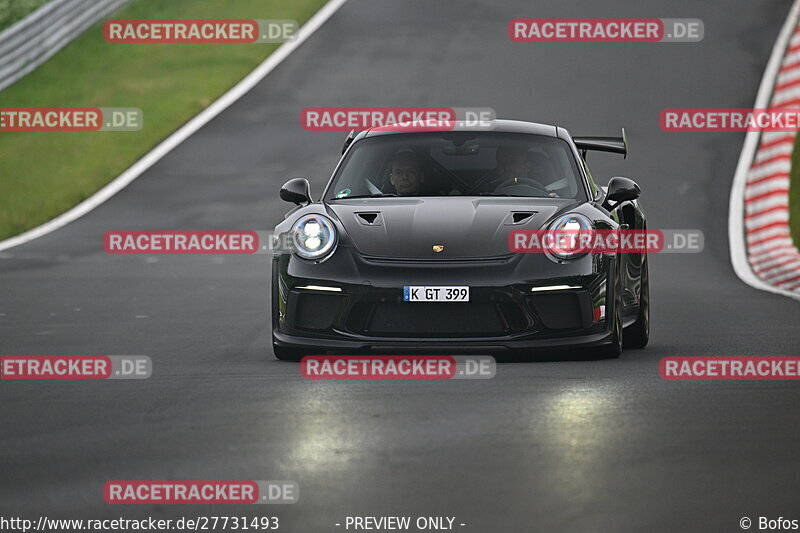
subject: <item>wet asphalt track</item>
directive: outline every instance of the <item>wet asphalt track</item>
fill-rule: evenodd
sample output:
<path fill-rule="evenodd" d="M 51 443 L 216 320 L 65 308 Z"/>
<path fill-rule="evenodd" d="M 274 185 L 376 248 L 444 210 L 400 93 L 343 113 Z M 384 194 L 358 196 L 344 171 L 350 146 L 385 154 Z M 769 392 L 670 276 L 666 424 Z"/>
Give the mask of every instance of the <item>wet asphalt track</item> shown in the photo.
<path fill-rule="evenodd" d="M 794 382 L 664 382 L 658 377 L 657 362 L 666 355 L 796 355 L 800 339 L 798 303 L 748 288 L 735 277 L 729 264 L 726 222 L 729 188 L 743 136 L 739 134 L 667 134 L 658 128 L 658 113 L 665 107 L 750 107 L 768 55 L 790 5 L 786 0 L 542 2 L 352 0 L 257 87 L 106 204 L 60 231 L 0 254 L 0 354 L 149 354 L 155 373 L 149 381 L 0 383 L 0 516 L 119 517 L 278 513 L 284 532 L 328 532 L 347 515 L 449 515 L 476 532 L 559 531 L 737 531 L 740 516 L 800 517 L 800 387 Z M 298 118 L 302 107 L 332 105 L 489 106 L 501 117 L 563 124 L 574 134 L 614 134 L 624 125 L 632 138 L 629 159 L 592 155 L 592 171 L 602 184 L 615 173 L 635 178 L 641 185 L 651 228 L 700 228 L 706 233 L 704 254 L 652 256 L 653 333 L 650 347 L 615 360 L 501 365 L 495 380 L 442 382 L 304 381 L 296 364 L 273 361 L 268 341 L 268 256 L 234 257 L 106 256 L 101 235 L 109 229 L 270 229 L 286 210 L 276 191 L 287 176 L 312 176 L 316 194 L 335 164 L 344 134 L 301 131 Z M 292 507 L 106 506 L 100 493 L 104 482 L 113 479 L 290 479 L 299 482 L 302 501 Z M 696 17 L 705 20 L 706 39 L 700 44 L 516 44 L 506 38 L 506 22 L 515 17 Z"/>

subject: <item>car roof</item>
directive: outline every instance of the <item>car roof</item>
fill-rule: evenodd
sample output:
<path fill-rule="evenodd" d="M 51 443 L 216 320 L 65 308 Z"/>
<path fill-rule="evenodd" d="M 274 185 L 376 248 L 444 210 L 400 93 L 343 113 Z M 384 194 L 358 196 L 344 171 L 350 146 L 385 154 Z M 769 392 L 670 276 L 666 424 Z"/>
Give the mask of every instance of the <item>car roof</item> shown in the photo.
<path fill-rule="evenodd" d="M 452 131 L 487 131 L 509 133 L 522 133 L 542 135 L 552 137 L 559 137 L 557 126 L 538 123 L 514 120 L 501 119 L 493 120 L 493 126 L 489 131 L 484 127 L 477 126 L 471 127 L 460 121 L 455 122 L 456 127 Z M 407 133 L 424 133 L 432 130 L 418 130 L 406 129 L 399 126 L 391 127 L 375 128 L 361 132 L 356 138 L 360 138 Z"/>

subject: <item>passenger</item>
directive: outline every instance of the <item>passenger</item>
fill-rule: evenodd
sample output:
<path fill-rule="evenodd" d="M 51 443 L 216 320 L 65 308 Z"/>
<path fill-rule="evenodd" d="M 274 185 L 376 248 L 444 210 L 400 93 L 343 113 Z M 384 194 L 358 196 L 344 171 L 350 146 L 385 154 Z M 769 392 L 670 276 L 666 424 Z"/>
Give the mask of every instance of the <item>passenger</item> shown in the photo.
<path fill-rule="evenodd" d="M 409 150 L 405 150 L 399 152 L 395 155 L 391 165 L 390 176 L 390 181 L 399 196 L 411 196 L 420 194 L 420 187 L 424 180 L 424 176 L 419 159 L 413 151 Z"/>

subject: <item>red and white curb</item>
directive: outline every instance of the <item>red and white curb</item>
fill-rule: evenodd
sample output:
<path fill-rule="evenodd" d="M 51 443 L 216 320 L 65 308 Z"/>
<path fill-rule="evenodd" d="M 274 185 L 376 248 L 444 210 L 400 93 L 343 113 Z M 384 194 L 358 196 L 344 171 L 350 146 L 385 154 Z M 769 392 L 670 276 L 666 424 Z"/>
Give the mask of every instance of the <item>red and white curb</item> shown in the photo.
<path fill-rule="evenodd" d="M 747 133 L 734 178 L 730 200 L 729 235 L 732 262 L 737 275 L 746 283 L 756 288 L 800 299 L 800 253 L 792 241 L 789 223 L 789 190 L 792 153 L 797 132 L 779 133 L 754 131 Z M 754 108 L 800 108 L 800 0 L 796 0 L 777 40 L 760 86 Z"/>

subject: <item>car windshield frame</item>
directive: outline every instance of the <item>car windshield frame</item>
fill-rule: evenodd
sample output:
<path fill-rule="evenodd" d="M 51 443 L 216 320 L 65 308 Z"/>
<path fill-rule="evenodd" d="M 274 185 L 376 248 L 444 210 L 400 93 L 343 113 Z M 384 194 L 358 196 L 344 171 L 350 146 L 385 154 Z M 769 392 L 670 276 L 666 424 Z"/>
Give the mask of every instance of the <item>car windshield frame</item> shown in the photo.
<path fill-rule="evenodd" d="M 408 132 L 366 136 L 354 142 L 348 149 L 334 171 L 325 188 L 321 197 L 322 203 L 335 202 L 349 199 L 360 200 L 375 198 L 385 199 L 398 198 L 415 198 L 470 197 L 513 198 L 518 200 L 524 198 L 543 200 L 551 198 L 569 199 L 584 202 L 589 201 L 590 196 L 581 164 L 571 144 L 566 140 L 558 136 L 521 132 L 492 131 L 428 132 Z M 453 194 L 412 194 L 402 195 L 383 190 L 369 180 L 369 184 L 356 194 L 340 196 L 336 193 L 337 185 L 358 151 L 375 149 L 383 143 L 401 145 L 419 145 L 422 141 L 420 137 L 443 136 L 457 136 L 462 133 L 466 139 L 490 136 L 501 136 L 519 143 L 535 145 L 530 138 L 534 138 L 543 143 L 550 143 L 550 149 L 563 142 L 564 160 L 568 165 L 573 177 L 569 176 L 555 180 L 549 186 L 560 181 L 574 179 L 574 194 L 565 196 L 518 194 L 510 193 L 504 194 L 486 190 L 482 195 L 475 187 L 482 185 L 483 178 L 472 184 L 472 188 L 463 193 Z M 453 183 L 467 183 L 451 170 L 440 163 L 430 154 L 426 153 L 426 159 L 437 165 L 436 170 L 451 177 Z M 375 191 L 368 189 L 370 184 L 374 187 Z M 535 187 L 544 192 L 545 188 Z"/>

